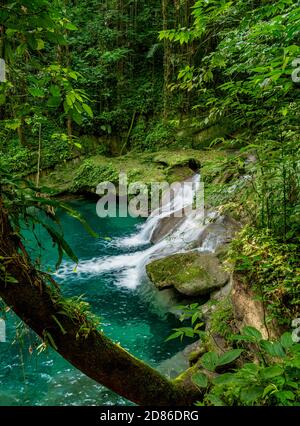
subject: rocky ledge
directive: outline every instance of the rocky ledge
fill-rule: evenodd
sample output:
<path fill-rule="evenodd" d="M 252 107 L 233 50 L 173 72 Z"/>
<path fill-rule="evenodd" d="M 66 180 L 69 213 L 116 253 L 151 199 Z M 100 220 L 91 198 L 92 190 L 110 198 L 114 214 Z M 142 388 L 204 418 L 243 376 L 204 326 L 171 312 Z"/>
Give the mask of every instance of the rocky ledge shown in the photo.
<path fill-rule="evenodd" d="M 146 266 L 146 270 L 149 278 L 159 290 L 170 288 L 174 288 L 180 293 L 186 296 L 200 296 L 209 294 L 222 287 L 229 281 L 229 274 L 223 269 L 218 257 L 211 253 L 195 251 L 180 253 L 169 256 L 153 261 Z"/>

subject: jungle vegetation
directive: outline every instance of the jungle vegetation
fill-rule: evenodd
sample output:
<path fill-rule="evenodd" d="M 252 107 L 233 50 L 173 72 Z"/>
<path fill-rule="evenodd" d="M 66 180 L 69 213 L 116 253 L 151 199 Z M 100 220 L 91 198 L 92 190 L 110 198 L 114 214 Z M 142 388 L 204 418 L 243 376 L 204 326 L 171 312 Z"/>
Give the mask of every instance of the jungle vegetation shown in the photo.
<path fill-rule="evenodd" d="M 0 82 L 0 228 L 0 296 L 41 338 L 87 375 L 130 400 L 142 405 L 189 405 L 195 403 L 207 405 L 299 405 L 300 345 L 292 341 L 289 333 L 293 319 L 299 317 L 300 287 L 299 271 L 300 191 L 299 171 L 300 75 L 300 4 L 293 0 L 127 0 L 1 0 L 0 5 L 0 56 L 5 62 L 6 80 Z M 232 338 L 233 350 L 221 361 L 212 350 L 203 357 L 200 365 L 213 374 L 192 371 L 194 379 L 190 381 L 191 372 L 173 381 L 167 379 L 108 339 L 99 329 L 96 320 L 84 305 L 63 298 L 52 277 L 31 263 L 20 234 L 20 221 L 36 220 L 31 209 L 34 205 L 55 223 L 55 209 L 61 207 L 84 223 L 79 214 L 54 197 L 53 193 L 41 184 L 42 174 L 75 158 L 87 160 L 77 179 L 85 179 L 94 155 L 107 156 L 107 177 L 113 171 L 109 160 L 125 154 L 134 158 L 163 150 L 172 152 L 183 149 L 228 152 L 232 155 L 204 161 L 202 171 L 211 205 L 222 205 L 226 211 L 235 212 L 248 223 L 233 243 L 229 255 L 232 270 L 259 293 L 269 308 L 269 318 L 279 323 L 283 335 L 274 343 L 264 340 L 258 331 L 248 328 Z M 256 362 L 237 364 L 234 370 L 212 378 L 221 365 L 230 365 L 243 353 L 244 343 L 260 353 Z M 65 254 L 76 261 L 76 255 L 55 228 L 44 223 L 59 252 L 59 262 Z M 235 182 L 239 191 L 226 191 Z"/>

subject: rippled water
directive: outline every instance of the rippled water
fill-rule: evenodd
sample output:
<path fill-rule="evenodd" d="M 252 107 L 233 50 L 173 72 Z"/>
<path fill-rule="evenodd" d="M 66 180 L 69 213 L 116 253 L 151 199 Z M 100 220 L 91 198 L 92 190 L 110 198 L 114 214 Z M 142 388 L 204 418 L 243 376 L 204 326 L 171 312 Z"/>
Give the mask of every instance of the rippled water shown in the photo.
<path fill-rule="evenodd" d="M 122 265 L 104 268 L 94 271 L 88 270 L 77 273 L 70 269 L 70 264 L 67 261 L 56 277 L 60 283 L 66 296 L 74 296 L 84 294 L 92 309 L 101 319 L 106 334 L 134 354 L 154 366 L 171 357 L 183 346 L 177 341 L 165 342 L 172 328 L 178 326 L 178 321 L 172 316 L 167 314 L 163 307 L 158 306 L 154 291 L 148 283 L 136 286 L 135 268 L 129 268 L 124 272 Z M 95 405 L 128 404 L 125 400 L 83 375 L 56 353 L 50 349 L 38 356 L 36 346 L 40 343 L 34 333 L 21 326 L 16 326 L 21 323 L 13 313 L 7 313 L 7 343 L 0 343 L 0 405 Z M 91 238 L 76 220 L 65 215 L 60 216 L 66 239 L 70 244 L 83 265 L 97 259 L 97 265 L 109 262 L 112 257 L 132 255 L 138 249 L 133 245 L 120 243 L 133 236 L 144 222 L 140 219 L 129 218 L 99 219 L 96 215 L 95 202 L 77 201 L 72 203 L 84 215 L 95 230 L 100 234 L 99 238 Z M 33 258 L 40 254 L 44 268 L 53 268 L 56 258 L 56 251 L 44 231 L 38 228 L 34 231 L 43 244 L 44 250 L 38 249 L 32 233 L 25 232 Z M 122 284 L 124 280 L 124 273 L 126 273 L 126 286 Z M 131 278 L 135 285 L 130 286 Z"/>

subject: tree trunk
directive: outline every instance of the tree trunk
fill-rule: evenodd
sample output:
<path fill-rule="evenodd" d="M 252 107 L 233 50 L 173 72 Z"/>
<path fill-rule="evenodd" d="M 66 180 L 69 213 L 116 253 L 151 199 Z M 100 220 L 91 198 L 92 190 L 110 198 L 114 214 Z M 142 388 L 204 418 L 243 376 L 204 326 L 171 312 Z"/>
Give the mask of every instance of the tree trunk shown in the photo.
<path fill-rule="evenodd" d="M 10 226 L 7 213 L 0 197 L 0 258 L 4 269 L 0 269 L 0 295 L 8 306 L 12 308 L 18 316 L 44 340 L 45 340 L 67 360 L 86 375 L 124 397 L 140 405 L 179 406 L 190 405 L 200 396 L 195 388 L 186 389 L 182 380 L 170 381 L 148 365 L 133 356 L 96 329 L 94 325 L 75 307 L 70 311 L 67 301 L 53 285 L 47 284 L 46 275 L 39 272 L 32 266 L 24 248 Z M 18 282 L 12 282 L 12 277 Z"/>

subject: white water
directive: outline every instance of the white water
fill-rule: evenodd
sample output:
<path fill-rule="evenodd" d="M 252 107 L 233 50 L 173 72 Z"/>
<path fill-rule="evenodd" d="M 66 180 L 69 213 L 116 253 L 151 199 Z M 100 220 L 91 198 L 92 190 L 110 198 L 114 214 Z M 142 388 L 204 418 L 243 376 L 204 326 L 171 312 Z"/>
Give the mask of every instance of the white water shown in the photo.
<path fill-rule="evenodd" d="M 116 272 L 116 284 L 128 288 L 136 288 L 141 282 L 145 272 L 145 266 L 150 259 L 157 258 L 179 252 L 183 252 L 191 249 L 191 244 L 197 241 L 207 225 L 212 220 L 216 218 L 217 214 L 213 212 L 207 215 L 204 220 L 202 209 L 189 211 L 185 216 L 179 225 L 174 228 L 168 235 L 158 242 L 149 247 L 152 236 L 161 219 L 171 215 L 183 208 L 192 206 L 194 200 L 195 194 L 199 187 L 200 179 L 200 175 L 195 175 L 193 179 L 193 185 L 185 185 L 183 190 L 176 194 L 166 203 L 159 209 L 155 210 L 149 217 L 143 225 L 139 227 L 133 235 L 125 238 L 112 240 L 110 244 L 128 248 L 135 251 L 130 253 L 91 259 L 79 262 L 75 272 L 72 264 L 65 262 L 57 273 L 58 276 L 63 277 L 76 273 L 82 275 L 90 274 L 95 275 L 110 272 Z M 209 235 L 198 250 L 213 251 L 218 243 L 217 239 L 209 239 Z"/>

